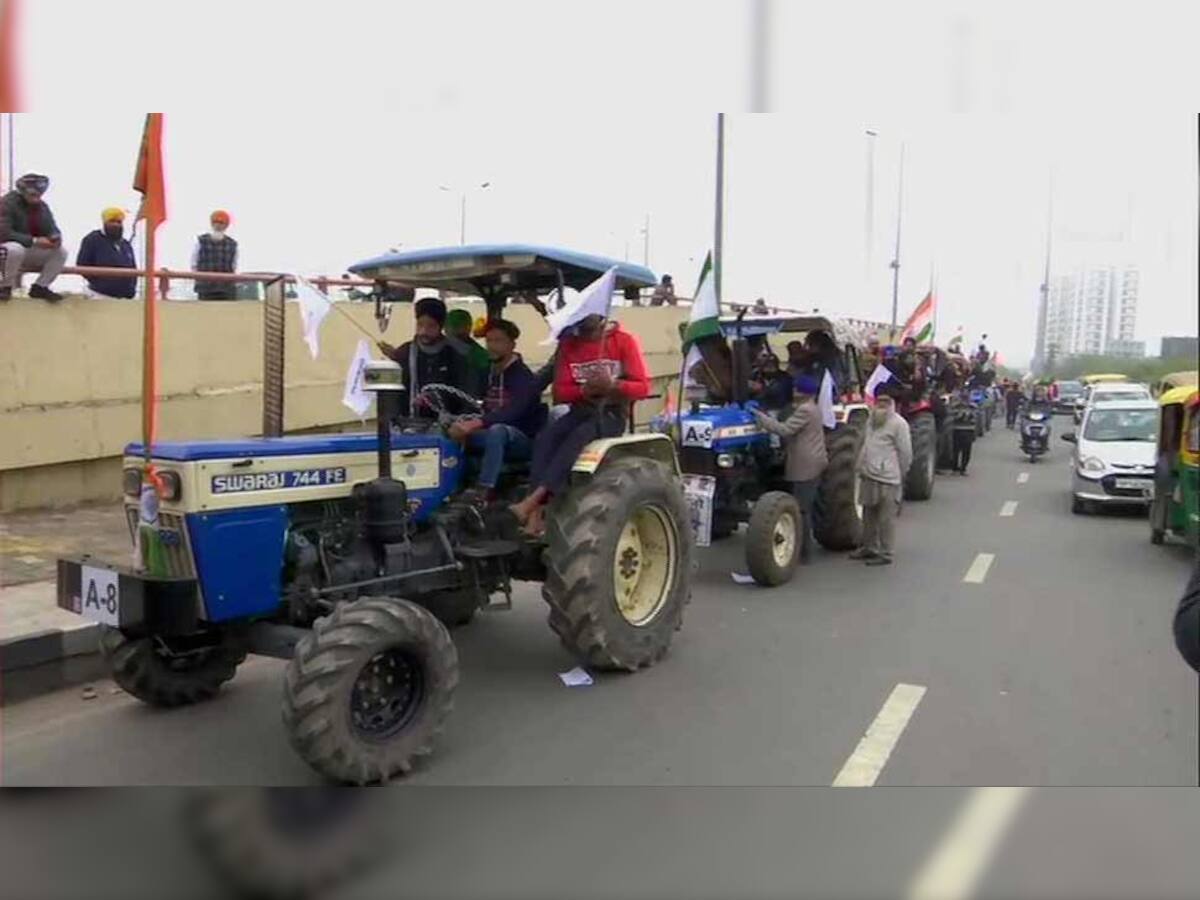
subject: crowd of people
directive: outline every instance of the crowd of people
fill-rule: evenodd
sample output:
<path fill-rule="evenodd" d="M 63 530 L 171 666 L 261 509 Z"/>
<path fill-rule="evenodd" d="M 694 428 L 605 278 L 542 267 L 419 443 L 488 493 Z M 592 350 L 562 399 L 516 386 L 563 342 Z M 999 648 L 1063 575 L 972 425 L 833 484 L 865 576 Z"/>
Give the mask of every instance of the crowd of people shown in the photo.
<path fill-rule="evenodd" d="M 30 172 L 18 178 L 10 191 L 0 198 L 0 301 L 10 300 L 23 275 L 29 273 L 38 276 L 27 292 L 30 298 L 56 303 L 63 297 L 51 287 L 67 264 L 69 256 L 59 227 L 45 197 L 50 185 L 49 177 Z M 75 262 L 76 266 L 137 270 L 135 249 L 125 233 L 125 212 L 118 207 L 107 207 L 100 212 L 100 227 L 88 233 L 80 242 Z M 198 236 L 191 259 L 191 269 L 196 272 L 233 273 L 237 271 L 238 243 L 227 233 L 231 222 L 231 215 L 222 209 L 211 213 L 209 230 Z M 91 296 L 124 299 L 134 298 L 137 291 L 137 276 L 85 275 Z M 237 295 L 233 281 L 197 279 L 194 286 L 199 300 L 232 300 Z"/>
<path fill-rule="evenodd" d="M 435 418 L 442 410 L 454 416 L 447 433 L 480 458 L 478 480 L 466 499 L 485 509 L 498 501 L 498 485 L 506 462 L 531 462 L 530 492 L 507 508 L 526 531 L 535 535 L 543 532 L 546 503 L 566 488 L 572 467 L 583 447 L 592 440 L 620 435 L 628 426 L 632 403 L 649 395 L 650 379 L 638 339 L 614 320 L 592 314 L 563 332 L 550 362 L 534 373 L 516 350 L 521 331 L 513 321 L 492 318 L 475 330 L 466 310 L 448 311 L 442 299 L 427 297 L 416 301 L 414 338 L 397 348 L 383 341 L 379 349 L 402 368 L 404 415 L 417 418 Z M 562 414 L 552 419 L 542 396 L 549 387 Z M 432 385 L 444 386 L 435 401 L 427 389 Z M 486 343 L 481 347 L 473 337 L 481 333 Z"/>

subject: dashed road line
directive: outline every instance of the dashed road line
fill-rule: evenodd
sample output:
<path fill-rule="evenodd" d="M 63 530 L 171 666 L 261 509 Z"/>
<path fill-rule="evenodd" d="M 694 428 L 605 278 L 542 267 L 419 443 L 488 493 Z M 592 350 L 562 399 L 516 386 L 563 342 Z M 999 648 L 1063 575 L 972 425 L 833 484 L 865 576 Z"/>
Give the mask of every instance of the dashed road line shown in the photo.
<path fill-rule="evenodd" d="M 972 790 L 950 827 L 942 837 L 909 886 L 905 896 L 909 900 L 965 900 L 973 895 L 981 878 L 1030 793 L 1028 787 L 985 787 Z"/>
<path fill-rule="evenodd" d="M 1029 478 L 1029 472 L 1020 472 L 1017 477 L 1017 484 L 1024 484 L 1028 482 Z"/>
<path fill-rule="evenodd" d="M 924 686 L 899 683 L 893 690 L 852 754 L 848 759 L 833 782 L 832 786 L 855 787 L 865 787 L 874 785 L 882 770 L 926 691 Z"/>
<path fill-rule="evenodd" d="M 994 560 L 994 554 L 986 553 L 978 553 L 963 578 L 963 583 L 983 583 Z"/>
<path fill-rule="evenodd" d="M 1010 517 L 1014 516 L 1018 505 L 1018 501 L 1006 501 L 1002 506 L 999 515 L 1002 517 Z"/>

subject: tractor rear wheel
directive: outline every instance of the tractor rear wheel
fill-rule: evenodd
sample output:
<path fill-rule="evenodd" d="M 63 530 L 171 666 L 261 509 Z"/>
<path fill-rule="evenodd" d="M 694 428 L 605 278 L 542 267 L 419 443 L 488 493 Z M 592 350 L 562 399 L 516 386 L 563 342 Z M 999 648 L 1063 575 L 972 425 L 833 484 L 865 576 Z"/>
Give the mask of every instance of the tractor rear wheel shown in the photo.
<path fill-rule="evenodd" d="M 330 616 L 317 619 L 311 632 L 299 642 L 285 672 L 283 718 L 292 746 L 309 765 L 332 781 L 363 784 L 386 781 L 393 775 L 410 771 L 415 759 L 428 754 L 451 709 L 459 675 L 457 655 L 447 630 L 427 609 L 408 601 L 385 597 L 371 597 L 339 605 Z"/>
<path fill-rule="evenodd" d="M 855 549 L 861 542 L 862 522 L 858 499 L 857 459 L 865 433 L 865 417 L 856 416 L 829 435 L 826 440 L 828 463 L 820 482 L 814 504 L 813 531 L 816 541 L 827 550 L 838 552 Z"/>
<path fill-rule="evenodd" d="M 690 597 L 692 541 L 688 512 L 676 476 L 665 465 L 647 458 L 625 458 L 603 465 L 590 481 L 567 492 L 546 515 L 546 579 L 541 592 L 550 609 L 548 623 L 566 648 L 593 669 L 632 671 L 654 664 L 666 654 L 675 631 L 681 627 L 683 610 Z"/>
<path fill-rule="evenodd" d="M 745 552 L 749 573 L 759 585 L 771 587 L 783 584 L 791 580 L 797 564 L 802 530 L 801 513 L 797 502 L 792 495 L 779 491 L 771 491 L 762 495 L 754 505 L 745 538 Z"/>
<path fill-rule="evenodd" d="M 98 646 L 110 669 L 113 680 L 126 692 L 149 705 L 163 707 L 183 706 L 210 699 L 217 694 L 222 684 L 233 678 L 237 668 L 247 655 L 244 647 L 230 636 L 211 647 L 184 650 L 156 637 L 129 638 L 117 629 L 102 625 Z"/>
<path fill-rule="evenodd" d="M 931 412 L 919 412 L 910 422 L 912 453 L 912 462 L 904 482 L 904 499 L 921 501 L 931 499 L 935 475 L 937 439 L 935 418 Z"/>

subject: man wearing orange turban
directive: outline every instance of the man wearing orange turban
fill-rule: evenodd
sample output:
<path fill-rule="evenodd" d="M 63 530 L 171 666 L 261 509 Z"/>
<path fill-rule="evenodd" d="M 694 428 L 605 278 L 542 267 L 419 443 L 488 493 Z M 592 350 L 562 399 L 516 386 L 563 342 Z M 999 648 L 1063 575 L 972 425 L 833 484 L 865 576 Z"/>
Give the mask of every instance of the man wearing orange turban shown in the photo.
<path fill-rule="evenodd" d="M 215 210 L 210 217 L 210 231 L 199 236 L 192 258 L 192 270 L 200 272 L 235 272 L 237 268 L 238 245 L 236 241 L 226 233 L 231 221 L 229 213 L 224 210 Z M 224 300 L 235 299 L 235 286 L 234 282 L 196 280 L 195 285 L 196 297 L 201 300 Z"/>

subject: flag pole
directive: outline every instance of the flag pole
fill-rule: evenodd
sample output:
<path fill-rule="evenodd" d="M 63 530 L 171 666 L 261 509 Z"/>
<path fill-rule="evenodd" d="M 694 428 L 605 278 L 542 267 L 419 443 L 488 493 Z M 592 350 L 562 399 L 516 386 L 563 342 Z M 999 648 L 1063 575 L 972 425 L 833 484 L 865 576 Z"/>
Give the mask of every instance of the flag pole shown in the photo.
<path fill-rule="evenodd" d="M 902 142 L 900 152 L 896 231 L 895 254 L 891 264 L 893 272 L 892 310 L 891 319 L 891 341 L 895 342 L 896 336 L 898 309 L 898 283 L 900 264 L 901 234 L 905 146 Z"/>
<path fill-rule="evenodd" d="M 724 168 L 724 113 L 717 113 L 717 149 L 716 172 L 713 269 L 714 287 L 719 309 L 722 296 L 723 230 Z"/>

